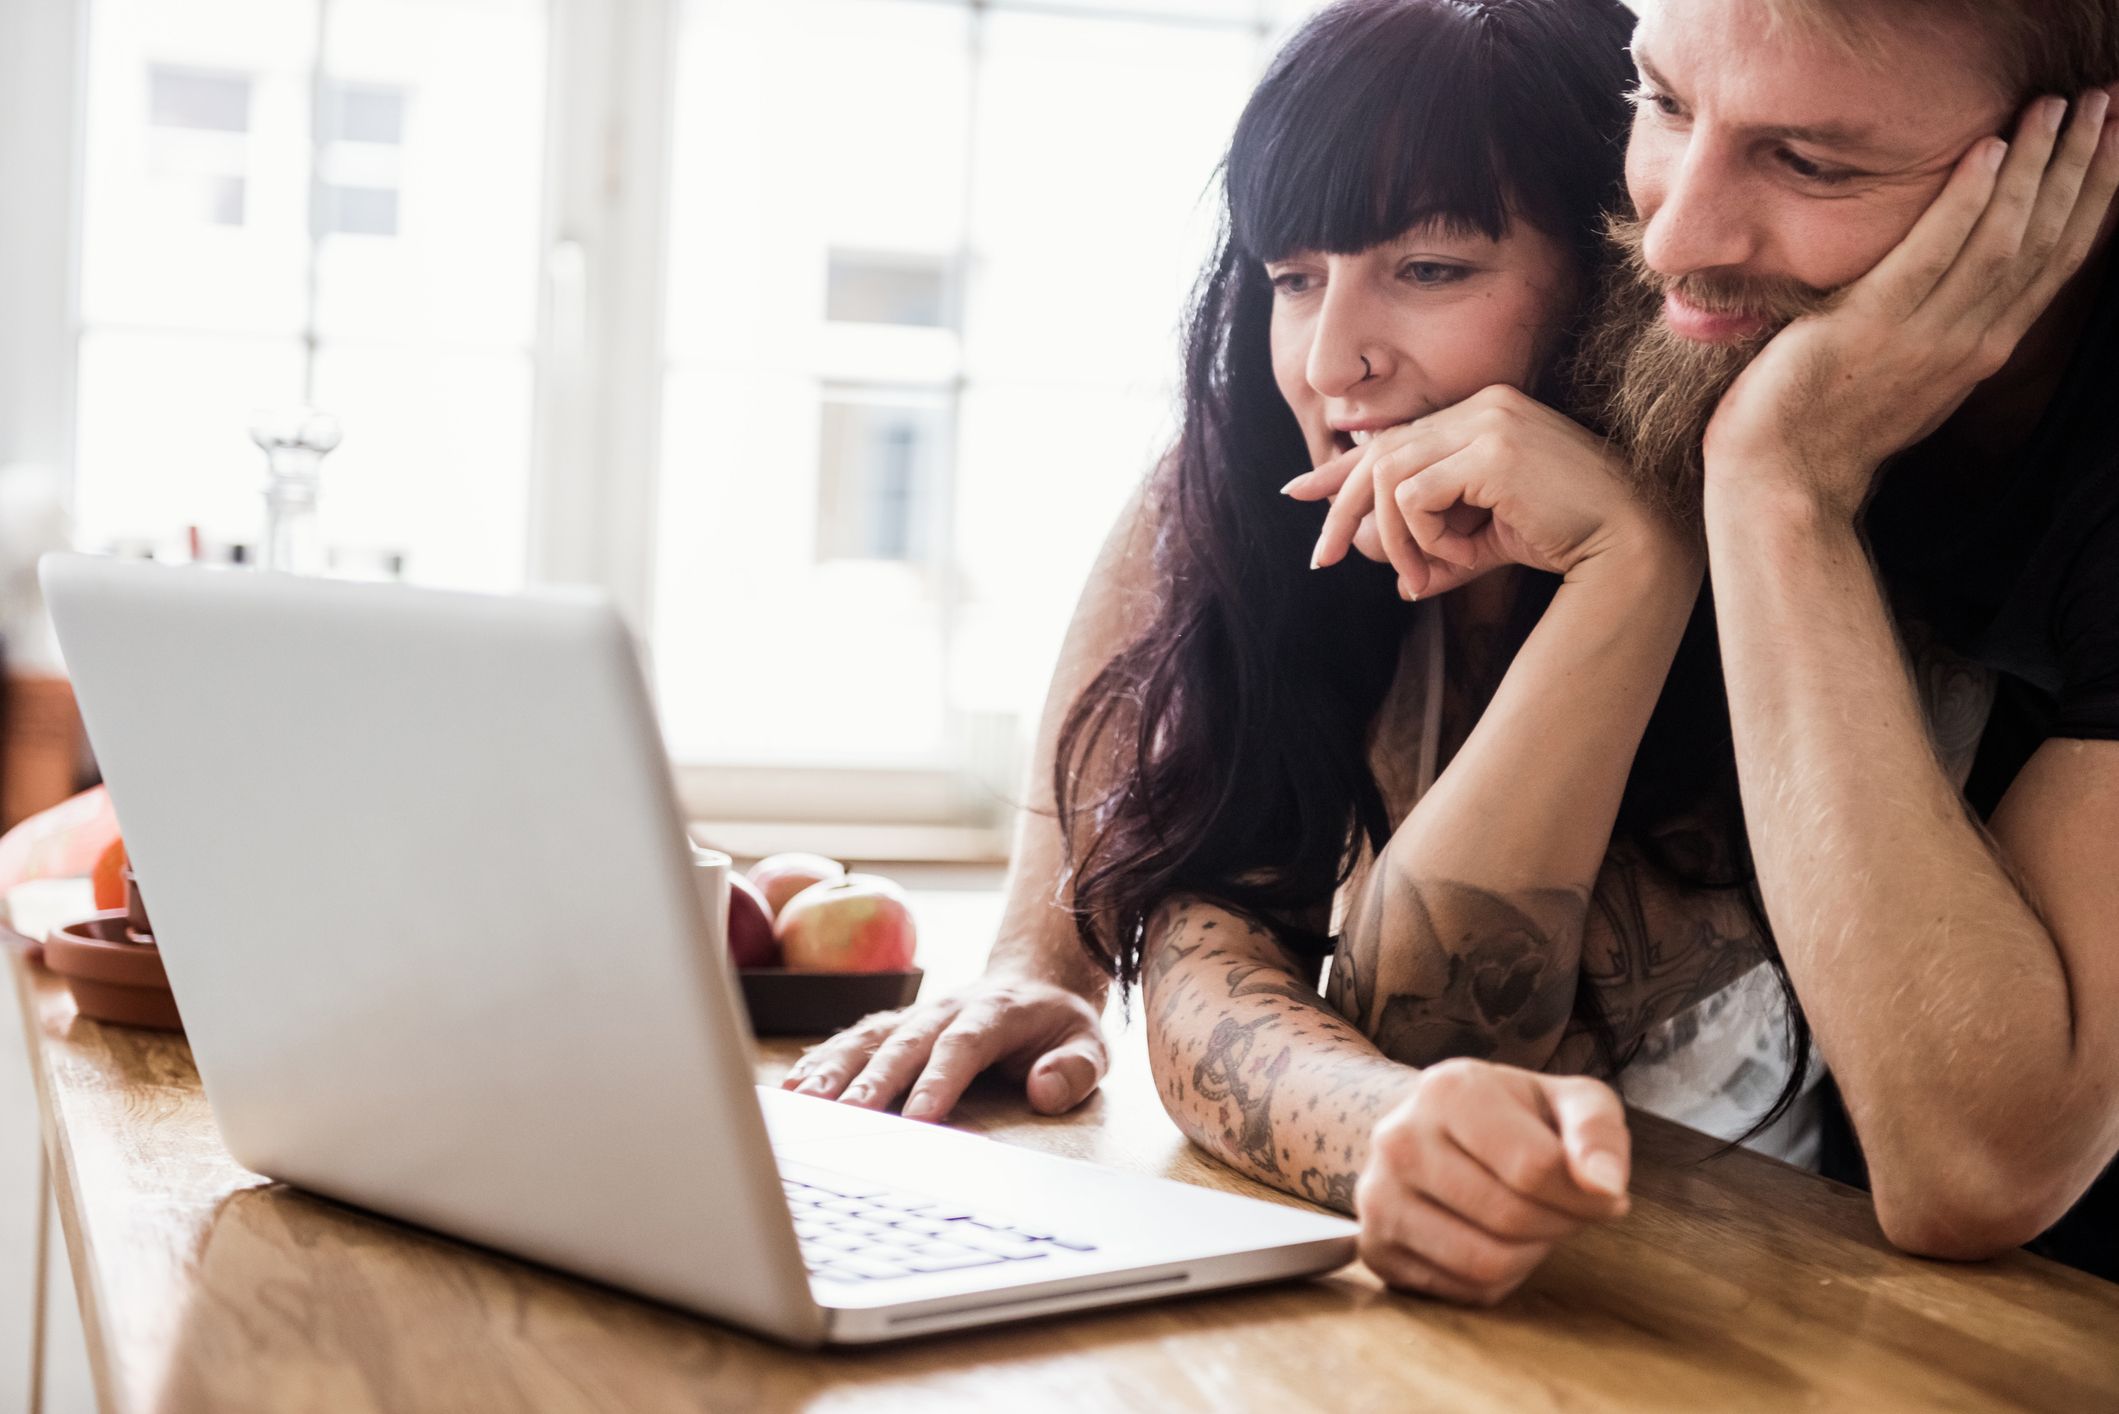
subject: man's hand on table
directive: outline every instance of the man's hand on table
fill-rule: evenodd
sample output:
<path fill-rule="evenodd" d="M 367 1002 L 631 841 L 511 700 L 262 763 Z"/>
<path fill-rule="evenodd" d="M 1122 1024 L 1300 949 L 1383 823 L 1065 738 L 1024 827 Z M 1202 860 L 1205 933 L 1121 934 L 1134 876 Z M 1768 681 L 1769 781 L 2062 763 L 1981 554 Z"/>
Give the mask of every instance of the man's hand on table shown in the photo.
<path fill-rule="evenodd" d="M 942 998 L 872 1015 L 805 1052 L 782 1080 L 783 1088 L 874 1109 L 885 1108 L 903 1094 L 908 1118 L 943 1120 L 978 1073 L 996 1065 L 1011 1077 L 1022 1078 L 1033 1109 L 1055 1115 L 1076 1107 L 1094 1091 L 1110 1065 L 1097 1007 L 1077 992 L 1050 982 L 991 972 L 970 985 Z"/>

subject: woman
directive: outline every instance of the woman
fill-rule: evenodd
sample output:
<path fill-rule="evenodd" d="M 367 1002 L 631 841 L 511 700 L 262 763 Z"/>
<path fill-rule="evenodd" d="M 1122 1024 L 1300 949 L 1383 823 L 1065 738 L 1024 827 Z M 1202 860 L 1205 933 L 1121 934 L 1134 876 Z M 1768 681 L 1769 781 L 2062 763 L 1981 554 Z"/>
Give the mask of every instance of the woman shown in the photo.
<path fill-rule="evenodd" d="M 984 1063 L 1040 1055 L 1030 1097 L 1051 1110 L 1087 1092 L 1104 1062 L 1093 1024 L 1097 977 L 1144 982 L 1151 1059 L 1167 1109 L 1193 1140 L 1258 1179 L 1362 1215 L 1364 1257 L 1391 1283 L 1473 1302 L 1499 1299 L 1573 1230 L 1624 1212 L 1629 1152 L 1617 1096 L 1584 1072 L 1635 1078 L 1687 1117 L 1733 1134 L 1803 1090 L 1807 1042 L 1781 1046 L 1787 1020 L 1734 832 L 1733 776 L 1707 625 L 1693 623 L 1702 563 L 1692 536 L 1640 496 L 1602 443 L 1546 406 L 1596 277 L 1603 210 L 1619 198 L 1629 14 L 1604 0 L 1353 0 L 1322 13 L 1290 42 L 1247 105 L 1226 162 L 1226 239 L 1202 285 L 1189 330 L 1183 434 L 1105 548 L 1064 651 L 1039 745 L 1051 765 L 1055 822 L 1026 815 L 990 984 L 972 996 L 867 1023 L 807 1058 L 788 1083 L 861 1103 L 885 1104 L 925 1065 L 905 1112 L 937 1114 Z M 1302 502 L 1343 489 L 1347 506 L 1324 531 Z M 1764 1094 L 1723 1095 L 1724 1081 L 1761 1077 Z M 1352 509 L 1386 486 L 1356 536 Z M 1329 953 L 1328 1003 L 1312 988 Z"/>

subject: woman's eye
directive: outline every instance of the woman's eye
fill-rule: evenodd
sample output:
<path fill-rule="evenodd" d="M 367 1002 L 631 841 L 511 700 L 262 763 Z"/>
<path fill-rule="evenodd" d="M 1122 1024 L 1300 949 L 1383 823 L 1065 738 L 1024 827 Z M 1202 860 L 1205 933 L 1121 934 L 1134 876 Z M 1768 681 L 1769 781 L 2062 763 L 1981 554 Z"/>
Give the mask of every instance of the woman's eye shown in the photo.
<path fill-rule="evenodd" d="M 1457 282 L 1470 273 L 1465 267 L 1438 262 L 1424 261 L 1413 261 L 1406 264 L 1401 270 L 1402 276 L 1418 285 L 1427 286 L 1445 285 Z"/>
<path fill-rule="evenodd" d="M 1675 119 L 1683 116 L 1682 107 L 1674 98 L 1651 87 L 1645 83 L 1639 83 L 1627 91 L 1626 98 L 1637 109 L 1650 109 L 1665 119 Z"/>
<path fill-rule="evenodd" d="M 1271 276 L 1271 284 L 1276 292 L 1287 294 L 1298 294 L 1307 292 L 1310 287 L 1311 278 L 1307 273 L 1290 271 Z"/>

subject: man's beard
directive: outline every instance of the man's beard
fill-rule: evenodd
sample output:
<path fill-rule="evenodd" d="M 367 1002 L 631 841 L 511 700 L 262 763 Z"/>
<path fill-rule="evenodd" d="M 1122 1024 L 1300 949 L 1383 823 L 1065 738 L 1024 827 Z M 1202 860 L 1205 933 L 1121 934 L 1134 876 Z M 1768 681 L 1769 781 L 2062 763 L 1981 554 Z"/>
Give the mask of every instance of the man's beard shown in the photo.
<path fill-rule="evenodd" d="M 1645 223 L 1626 213 L 1606 217 L 1606 236 L 1614 259 L 1574 359 L 1570 379 L 1580 411 L 1602 425 L 1626 457 L 1637 493 L 1689 528 L 1700 525 L 1704 482 L 1703 440 L 1720 399 L 1771 337 L 1794 318 L 1828 307 L 1836 295 L 1789 279 L 1708 272 L 1672 277 L 1651 270 L 1642 254 Z M 1676 335 L 1662 317 L 1665 295 L 1674 291 L 1697 309 L 1764 319 L 1758 331 L 1728 342 L 1706 343 Z"/>

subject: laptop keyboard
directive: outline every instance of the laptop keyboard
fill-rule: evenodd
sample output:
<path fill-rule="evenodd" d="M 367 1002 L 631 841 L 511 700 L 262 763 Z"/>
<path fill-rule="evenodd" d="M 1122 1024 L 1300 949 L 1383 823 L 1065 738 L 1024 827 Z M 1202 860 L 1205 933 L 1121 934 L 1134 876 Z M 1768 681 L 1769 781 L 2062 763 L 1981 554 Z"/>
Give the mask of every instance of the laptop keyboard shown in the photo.
<path fill-rule="evenodd" d="M 1024 1263 L 1063 1254 L 1095 1251 L 1095 1244 L 1037 1227 L 1017 1224 L 965 1207 L 823 1170 L 781 1162 L 780 1171 L 804 1260 L 813 1279 L 846 1282 L 865 1282 L 1009 1263 Z"/>

